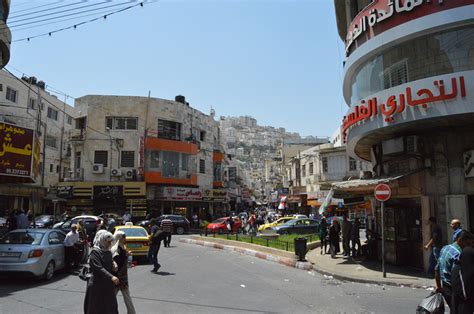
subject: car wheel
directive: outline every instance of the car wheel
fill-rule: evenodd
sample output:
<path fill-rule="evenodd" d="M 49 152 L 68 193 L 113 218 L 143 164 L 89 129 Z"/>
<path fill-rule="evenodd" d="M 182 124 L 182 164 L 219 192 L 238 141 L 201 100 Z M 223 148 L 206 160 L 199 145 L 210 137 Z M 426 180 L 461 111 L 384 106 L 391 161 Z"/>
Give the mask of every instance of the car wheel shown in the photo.
<path fill-rule="evenodd" d="M 184 234 L 185 231 L 183 227 L 178 227 L 176 230 L 177 234 L 180 235 Z"/>
<path fill-rule="evenodd" d="M 53 261 L 50 261 L 47 266 L 43 275 L 42 278 L 47 281 L 51 280 L 54 274 L 55 269 L 55 265 Z"/>

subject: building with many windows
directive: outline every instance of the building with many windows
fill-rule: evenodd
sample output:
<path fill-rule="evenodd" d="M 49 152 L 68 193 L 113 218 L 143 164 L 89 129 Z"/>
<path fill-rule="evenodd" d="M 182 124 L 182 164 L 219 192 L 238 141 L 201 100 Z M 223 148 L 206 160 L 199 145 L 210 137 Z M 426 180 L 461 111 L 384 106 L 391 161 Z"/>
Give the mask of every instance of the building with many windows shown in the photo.
<path fill-rule="evenodd" d="M 4 215 L 6 210 L 19 209 L 40 211 L 44 206 L 51 210 L 51 204 L 41 202 L 48 191 L 65 177 L 70 172 L 71 150 L 64 135 L 68 133 L 73 127 L 76 112 L 73 107 L 60 100 L 54 95 L 49 93 L 45 83 L 33 77 L 26 77 L 18 78 L 3 70 L 0 73 L 0 138 L 0 147 L 4 147 L 0 155 L 0 216 Z M 4 149 L 10 145 L 11 149 Z"/>
<path fill-rule="evenodd" d="M 347 57 L 344 64 L 343 94 L 349 109 L 342 122 L 343 140 L 351 157 L 371 162 L 375 177 L 367 180 L 350 180 L 332 185 L 339 192 L 358 193 L 373 201 L 373 190 L 376 184 L 383 182 L 391 185 L 393 197 L 386 203 L 385 224 L 387 248 L 386 257 L 390 263 L 428 269 L 429 252 L 422 247 L 430 239 L 430 229 L 426 219 L 434 215 L 444 230 L 444 242 L 447 243 L 452 231 L 449 225 L 451 218 L 461 219 L 464 228 L 473 230 L 474 216 L 474 128 L 472 123 L 474 116 L 474 0 L 433 1 L 336 0 L 335 5 L 338 29 L 341 38 L 345 43 Z M 380 204 L 376 202 L 374 233 L 381 235 Z"/>
<path fill-rule="evenodd" d="M 177 96 L 175 101 L 145 97 L 89 95 L 75 100 L 79 116 L 76 122 L 76 127 L 70 135 L 72 150 L 72 170 L 68 179 L 58 187 L 62 192 L 62 197 L 68 198 L 68 208 L 95 213 L 132 211 L 135 216 L 144 216 L 147 210 L 158 213 L 179 213 L 190 217 L 195 212 L 203 215 L 227 210 L 225 193 L 221 192 L 224 184 L 222 171 L 224 156 L 219 144 L 220 138 L 219 125 L 214 119 L 214 114 L 206 115 L 191 107 L 182 96 Z"/>

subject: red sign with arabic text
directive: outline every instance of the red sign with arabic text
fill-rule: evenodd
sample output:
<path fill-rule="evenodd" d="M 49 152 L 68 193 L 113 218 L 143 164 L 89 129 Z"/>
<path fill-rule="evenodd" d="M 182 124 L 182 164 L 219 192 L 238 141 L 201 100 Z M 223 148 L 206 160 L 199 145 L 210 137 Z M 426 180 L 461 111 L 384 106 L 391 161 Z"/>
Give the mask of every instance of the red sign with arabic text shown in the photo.
<path fill-rule="evenodd" d="M 0 176 L 11 176 L 16 177 L 31 178 L 32 174 L 31 170 L 32 166 L 33 156 L 34 134 L 34 130 L 21 127 L 6 123 L 0 123 Z"/>

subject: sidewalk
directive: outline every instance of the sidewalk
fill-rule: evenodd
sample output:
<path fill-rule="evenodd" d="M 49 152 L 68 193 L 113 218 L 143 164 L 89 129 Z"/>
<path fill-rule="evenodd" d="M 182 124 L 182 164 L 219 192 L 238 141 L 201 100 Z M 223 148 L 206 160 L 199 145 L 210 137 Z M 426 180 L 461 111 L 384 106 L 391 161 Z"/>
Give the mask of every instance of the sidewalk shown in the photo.
<path fill-rule="evenodd" d="M 320 249 L 318 248 L 308 252 L 306 259 L 312 264 L 314 269 L 319 272 L 327 275 L 331 275 L 338 279 L 370 283 L 390 285 L 407 286 L 419 288 L 424 288 L 431 287 L 435 285 L 434 279 L 427 278 L 425 274 L 401 267 L 386 265 L 387 278 L 383 278 L 382 274 L 381 263 L 376 261 L 358 261 L 351 258 L 347 258 L 340 254 L 336 255 L 336 259 L 332 259 L 330 255 L 320 254 Z"/>

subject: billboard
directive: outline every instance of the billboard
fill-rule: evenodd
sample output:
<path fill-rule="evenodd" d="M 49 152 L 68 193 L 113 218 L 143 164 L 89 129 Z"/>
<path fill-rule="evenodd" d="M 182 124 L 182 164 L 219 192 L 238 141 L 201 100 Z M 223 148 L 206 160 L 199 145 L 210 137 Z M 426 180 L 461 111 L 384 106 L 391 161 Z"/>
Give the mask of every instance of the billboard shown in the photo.
<path fill-rule="evenodd" d="M 34 130 L 2 122 L 0 125 L 0 176 L 16 177 L 26 179 L 27 182 L 35 181 L 39 174 L 39 159 L 40 152 L 39 141 L 36 139 Z"/>

